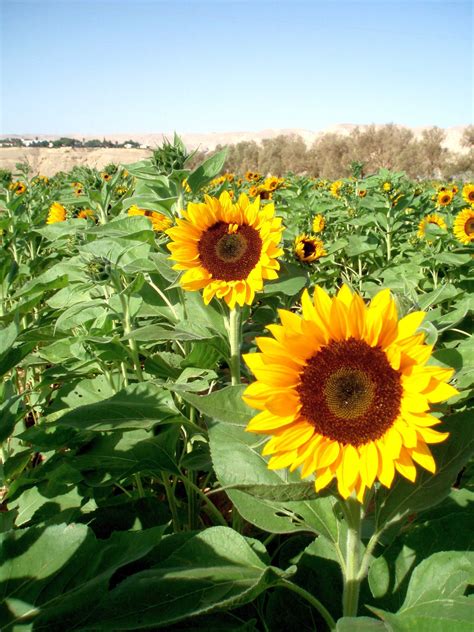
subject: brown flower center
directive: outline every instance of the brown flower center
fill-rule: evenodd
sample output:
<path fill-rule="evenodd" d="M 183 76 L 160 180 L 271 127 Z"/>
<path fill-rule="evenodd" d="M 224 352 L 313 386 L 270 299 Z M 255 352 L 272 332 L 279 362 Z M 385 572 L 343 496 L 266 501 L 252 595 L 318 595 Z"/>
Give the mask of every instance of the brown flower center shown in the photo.
<path fill-rule="evenodd" d="M 468 194 L 468 198 L 470 201 L 474 201 L 474 190 L 470 190 Z"/>
<path fill-rule="evenodd" d="M 464 226 L 464 230 L 467 235 L 469 236 L 473 234 L 474 232 L 474 218 L 472 217 L 470 217 L 466 222 Z"/>
<path fill-rule="evenodd" d="M 318 433 L 343 444 L 360 445 L 379 438 L 391 427 L 399 413 L 402 393 L 400 374 L 391 367 L 384 352 L 378 347 L 372 347 L 363 341 L 352 338 L 342 341 L 333 341 L 319 350 L 307 363 L 300 375 L 300 383 L 297 389 L 302 406 L 301 411 L 302 416 L 312 423 Z"/>
<path fill-rule="evenodd" d="M 198 244 L 198 250 L 202 264 L 216 279 L 227 281 L 246 279 L 259 260 L 262 248 L 262 241 L 257 230 L 247 225 L 236 226 L 234 230 L 228 223 L 218 222 L 204 232 Z"/>
<path fill-rule="evenodd" d="M 310 257 L 312 255 L 316 252 L 316 246 L 314 242 L 310 240 L 304 240 L 303 243 L 303 248 L 304 258 Z"/>

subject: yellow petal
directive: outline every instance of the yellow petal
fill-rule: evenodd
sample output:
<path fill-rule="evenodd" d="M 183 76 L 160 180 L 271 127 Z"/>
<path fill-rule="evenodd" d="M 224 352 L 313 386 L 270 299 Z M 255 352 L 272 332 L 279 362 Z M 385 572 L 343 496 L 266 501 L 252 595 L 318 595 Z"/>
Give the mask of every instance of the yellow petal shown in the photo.
<path fill-rule="evenodd" d="M 436 473 L 436 464 L 431 452 L 428 447 L 424 442 L 420 441 L 417 445 L 416 448 L 411 450 L 410 452 L 412 459 L 420 465 L 427 470 L 432 473 Z"/>
<path fill-rule="evenodd" d="M 399 457 L 395 463 L 395 467 L 399 473 L 412 482 L 416 480 L 417 471 L 408 451 L 404 447 L 401 452 Z"/>
<path fill-rule="evenodd" d="M 403 339 L 413 335 L 417 330 L 426 316 L 426 312 L 418 311 L 409 314 L 400 320 L 398 324 L 398 339 Z"/>
<path fill-rule="evenodd" d="M 359 474 L 360 464 L 359 454 L 354 446 L 348 444 L 343 449 L 343 455 L 341 465 L 341 469 L 344 487 L 352 492 L 356 481 Z"/>
<path fill-rule="evenodd" d="M 393 459 L 386 453 L 383 446 L 378 445 L 377 447 L 379 454 L 379 463 L 377 476 L 380 481 L 385 487 L 390 488 L 395 474 L 395 471 Z"/>
<path fill-rule="evenodd" d="M 329 468 L 327 468 L 317 472 L 315 482 L 315 488 L 316 492 L 318 492 L 329 484 L 334 477 L 334 472 Z"/>
<path fill-rule="evenodd" d="M 365 485 L 369 488 L 373 485 L 377 474 L 379 462 L 378 452 L 374 442 L 369 442 L 360 449 L 361 456 L 360 463 L 361 467 L 360 468 L 361 477 Z"/>

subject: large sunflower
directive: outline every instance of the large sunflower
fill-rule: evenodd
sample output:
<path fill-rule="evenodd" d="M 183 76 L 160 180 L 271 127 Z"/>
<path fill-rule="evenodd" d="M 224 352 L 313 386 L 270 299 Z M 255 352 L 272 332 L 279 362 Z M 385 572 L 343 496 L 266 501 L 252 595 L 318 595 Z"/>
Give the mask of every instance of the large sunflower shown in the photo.
<path fill-rule="evenodd" d="M 427 225 L 431 224 L 439 227 L 440 229 L 445 230 L 447 229 L 447 225 L 444 219 L 439 215 L 434 213 L 424 217 L 419 223 L 418 228 L 417 237 L 421 239 L 425 237 Z"/>
<path fill-rule="evenodd" d="M 468 244 L 474 241 L 474 209 L 470 208 L 465 208 L 455 218 L 453 226 L 453 231 L 456 238 L 461 242 L 465 244 Z"/>
<path fill-rule="evenodd" d="M 218 199 L 205 196 L 205 203 L 189 203 L 182 219 L 177 219 L 177 225 L 165 232 L 173 239 L 167 246 L 172 254 L 170 258 L 176 261 L 173 269 L 186 270 L 179 281 L 185 290 L 203 290 L 204 303 L 208 304 L 214 296 L 224 299 L 231 310 L 237 305 L 252 304 L 256 292 L 262 290 L 264 280 L 277 278 L 278 263 L 277 259 L 283 252 L 279 246 L 282 230 L 281 218 L 275 217 L 273 203 L 260 208 L 260 198 L 250 202 L 246 194 L 241 194 L 237 202 L 233 203 L 228 193 L 224 191 Z"/>
<path fill-rule="evenodd" d="M 316 491 L 322 490 L 336 477 L 339 492 L 345 499 L 354 492 L 362 503 L 365 491 L 378 479 L 386 488 L 391 486 L 396 471 L 411 481 L 416 479 L 416 463 L 433 473 L 437 467 L 427 444 L 442 442 L 449 435 L 431 429 L 441 421 L 429 413 L 430 404 L 448 399 L 458 391 L 447 383 L 454 370 L 426 365 L 433 347 L 424 344 L 424 333 L 416 333 L 425 312 L 414 312 L 398 321 L 396 306 L 388 290 L 380 291 L 368 305 L 344 285 L 332 300 L 321 288 L 316 287 L 313 301 L 306 290 L 302 298 L 302 316 L 280 309 L 281 323 L 267 326 L 275 338 L 256 338 L 261 353 L 245 354 L 244 360 L 258 379 L 245 390 L 244 399 L 249 405 L 261 411 L 249 423 L 247 431 L 271 435 L 263 451 L 263 455 L 272 455 L 267 466 L 271 469 L 289 467 L 292 471 L 302 465 L 302 478 L 314 474 Z"/>

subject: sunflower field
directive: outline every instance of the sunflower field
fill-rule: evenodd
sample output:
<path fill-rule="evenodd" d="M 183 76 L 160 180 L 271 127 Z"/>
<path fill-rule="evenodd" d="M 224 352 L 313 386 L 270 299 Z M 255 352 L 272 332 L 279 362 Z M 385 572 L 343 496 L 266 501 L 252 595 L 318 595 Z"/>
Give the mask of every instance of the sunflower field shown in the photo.
<path fill-rule="evenodd" d="M 27 172 L 0 172 L 0 449 L 0 626 L 2 631 L 203 630 L 209 631 L 466 632 L 472 628 L 474 469 L 472 465 L 474 360 L 471 316 L 473 304 L 474 183 L 415 181 L 386 169 L 362 178 L 358 164 L 352 177 L 329 182 L 305 176 L 224 172 L 225 151 L 218 152 L 191 170 L 185 146 L 176 137 L 146 160 L 125 166 L 109 165 L 101 172 L 85 166 L 49 178 Z"/>

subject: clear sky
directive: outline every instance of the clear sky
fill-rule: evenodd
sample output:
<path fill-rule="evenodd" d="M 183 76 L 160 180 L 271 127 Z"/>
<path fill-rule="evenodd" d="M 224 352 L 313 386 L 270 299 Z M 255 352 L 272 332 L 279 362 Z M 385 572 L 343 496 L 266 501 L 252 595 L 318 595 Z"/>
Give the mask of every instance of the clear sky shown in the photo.
<path fill-rule="evenodd" d="M 0 133 L 81 134 L 168 132 L 211 132 L 257 130 L 272 128 L 302 128 L 317 130 L 338 123 L 395 123 L 413 126 L 424 125 L 452 126 L 470 123 L 473 118 L 473 27 L 471 2 L 438 0 L 422 1 L 256 0 L 246 1 L 216 0 L 0 0 L 2 31 L 1 118 Z"/>

